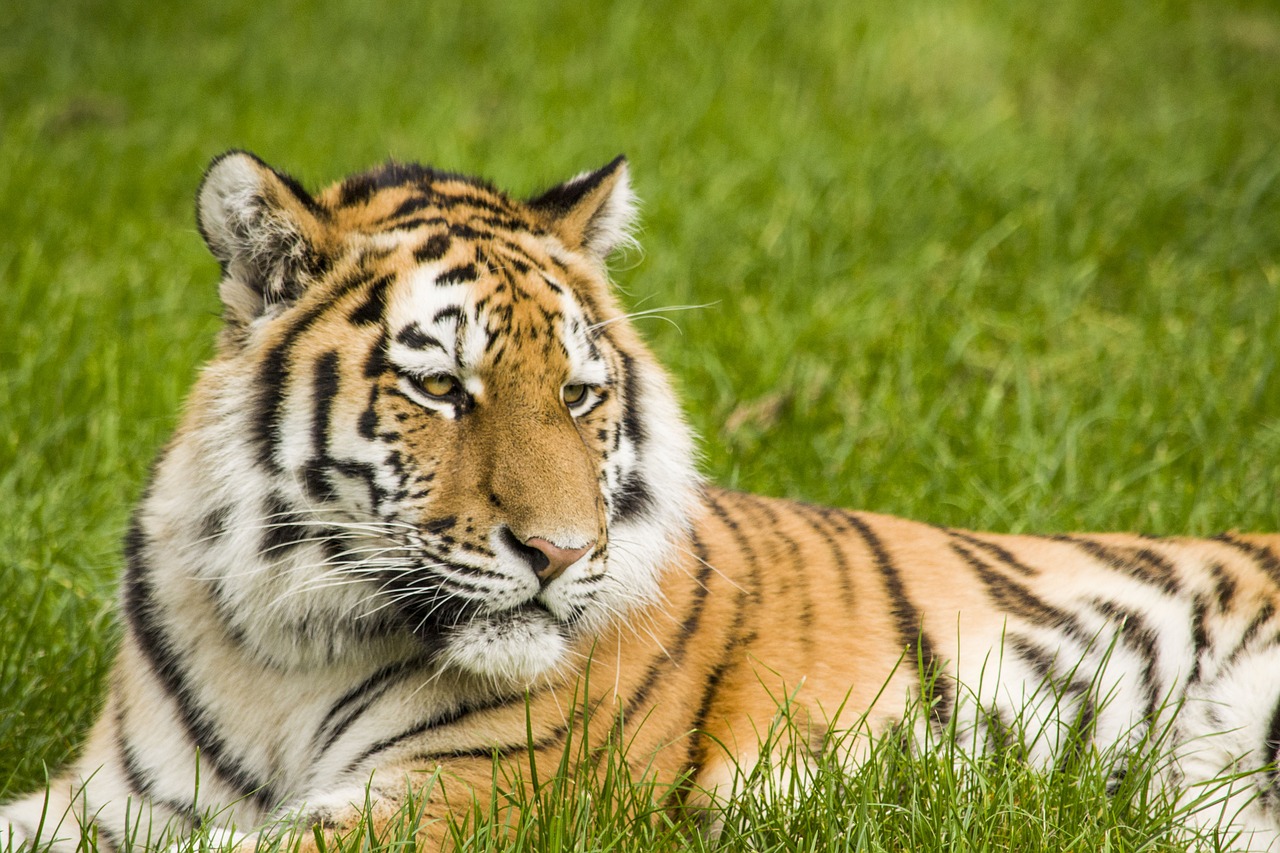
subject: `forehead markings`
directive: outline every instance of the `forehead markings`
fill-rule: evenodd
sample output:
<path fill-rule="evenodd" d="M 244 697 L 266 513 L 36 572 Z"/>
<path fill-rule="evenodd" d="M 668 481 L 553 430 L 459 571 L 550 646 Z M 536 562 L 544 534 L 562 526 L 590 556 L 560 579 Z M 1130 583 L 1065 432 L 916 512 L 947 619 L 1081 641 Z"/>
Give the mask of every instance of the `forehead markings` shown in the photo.
<path fill-rule="evenodd" d="M 486 361 L 495 368 L 513 351 L 531 350 L 534 360 L 563 359 L 571 380 L 603 385 L 608 377 L 607 362 L 594 341 L 594 300 L 563 283 L 563 276 L 572 276 L 571 270 L 546 250 L 545 239 L 525 229 L 468 240 L 477 231 L 464 221 L 425 237 L 411 252 L 420 265 L 404 278 L 403 287 L 397 287 L 388 313 L 390 340 L 387 345 L 393 360 L 402 368 L 416 373 L 451 373 L 472 390 L 479 370 Z M 398 214 L 414 214 L 428 202 L 412 199 L 401 203 Z"/>
<path fill-rule="evenodd" d="M 400 328 L 395 337 L 395 341 L 399 344 L 413 350 L 424 350 L 433 348 L 447 352 L 447 348 L 439 338 L 425 332 L 420 324 L 415 320 Z"/>
<path fill-rule="evenodd" d="M 392 360 L 403 368 L 426 375 L 434 373 L 455 373 L 462 365 L 457 358 L 460 334 L 465 326 L 468 304 L 473 294 L 469 282 L 444 274 L 454 269 L 439 262 L 420 266 L 401 281 L 388 305 L 388 317 L 392 336 L 389 350 Z"/>
<path fill-rule="evenodd" d="M 497 337 L 493 333 L 494 317 L 510 310 L 507 300 L 485 308 L 493 299 L 493 292 L 501 283 L 484 288 L 476 284 L 481 280 L 474 263 L 449 266 L 444 261 L 425 265 L 412 272 L 397 290 L 388 315 L 392 332 L 391 357 L 404 369 L 423 374 L 446 373 L 457 375 L 473 391 L 477 390 L 471 381 Z"/>
<path fill-rule="evenodd" d="M 413 251 L 414 261 L 419 264 L 423 264 L 439 260 L 448 252 L 452 241 L 446 232 L 437 232 L 432 234 Z"/>
<path fill-rule="evenodd" d="M 368 326 L 380 324 L 386 310 L 386 303 L 387 291 L 394 280 L 394 274 L 388 273 L 375 278 L 367 289 L 364 297 L 349 313 L 347 319 L 351 324 L 359 326 Z"/>

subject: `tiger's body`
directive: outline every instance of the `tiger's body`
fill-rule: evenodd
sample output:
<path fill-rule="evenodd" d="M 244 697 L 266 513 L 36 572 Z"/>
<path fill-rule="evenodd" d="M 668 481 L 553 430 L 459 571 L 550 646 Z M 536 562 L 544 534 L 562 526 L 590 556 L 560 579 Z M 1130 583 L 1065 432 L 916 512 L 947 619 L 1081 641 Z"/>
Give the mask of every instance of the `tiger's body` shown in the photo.
<path fill-rule="evenodd" d="M 1164 783 L 1188 790 L 1225 772 L 1251 771 L 1204 821 L 1240 833 L 1242 846 L 1280 850 L 1280 797 L 1271 768 L 1280 750 L 1280 535 L 1168 540 L 1119 534 L 1044 537 L 980 534 L 718 490 L 695 476 L 691 440 L 668 383 L 611 296 L 602 261 L 625 236 L 632 203 L 622 160 L 521 203 L 474 179 L 392 164 L 313 195 L 249 155 L 232 152 L 212 164 L 198 199 L 201 230 L 223 269 L 224 326 L 217 355 L 198 381 L 180 429 L 159 459 L 126 541 L 122 640 L 105 707 L 80 758 L 47 792 L 0 807 L 0 833 L 20 844 L 73 850 L 86 830 L 108 851 L 140 838 L 162 843 L 209 820 L 251 849 L 256 828 L 278 821 L 339 835 L 362 815 L 387 821 L 413 788 L 424 798 L 423 842 L 441 844 L 443 817 L 492 792 L 494 755 L 526 779 L 531 755 L 555 764 L 575 730 L 576 708 L 591 708 L 593 743 L 620 732 L 636 771 L 664 783 L 686 778 L 691 803 L 730 793 L 784 699 L 819 751 L 850 729 L 884 730 L 920 700 L 932 726 L 950 726 L 984 749 L 993 720 L 1032 719 L 1031 758 L 1047 762 L 1083 720 L 1098 745 L 1138 748 L 1150 727 L 1170 726 Z"/>

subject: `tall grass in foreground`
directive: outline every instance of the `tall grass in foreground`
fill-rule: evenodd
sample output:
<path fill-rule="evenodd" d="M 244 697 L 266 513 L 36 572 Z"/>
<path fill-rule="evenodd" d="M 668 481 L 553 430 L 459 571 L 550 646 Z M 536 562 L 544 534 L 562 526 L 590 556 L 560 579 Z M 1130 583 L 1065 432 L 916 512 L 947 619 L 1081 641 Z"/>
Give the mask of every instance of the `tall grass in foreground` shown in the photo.
<path fill-rule="evenodd" d="M 979 0 L 549 2 L 440 0 L 413 6 L 346 0 L 269 5 L 249 0 L 199 4 L 99 0 L 13 0 L 0 4 L 0 648 L 0 799 L 31 789 L 73 753 L 95 712 L 110 655 L 113 592 L 125 519 L 217 328 L 216 269 L 193 228 L 192 197 L 203 165 L 225 147 L 248 147 L 314 186 L 392 156 L 480 174 L 526 193 L 627 152 L 644 206 L 643 254 L 622 261 L 616 277 L 630 308 L 709 303 L 710 307 L 640 324 L 681 387 L 712 478 L 725 485 L 969 527 L 1022 531 L 1135 529 L 1168 534 L 1280 528 L 1280 9 L 1259 0 L 1037 3 Z M 1026 849 L 1060 849 L 1088 814 L 1100 821 L 1077 849 L 1136 849 L 1138 836 L 1164 825 L 1101 795 L 1097 777 L 984 765 L 968 795 L 952 790 L 941 766 L 903 751 L 894 765 L 924 793 L 905 808 L 875 798 L 912 794 L 902 786 L 867 795 L 857 821 L 835 807 L 859 790 L 828 779 L 794 816 L 760 806 L 756 840 L 779 845 L 791 824 L 836 848 L 855 843 L 823 826 L 865 831 L 866 849 L 927 849 L 930 826 L 946 827 L 953 849 L 995 848 L 983 829 L 1006 819 Z M 615 820 L 572 798 L 559 819 L 568 834 L 596 819 L 595 850 L 700 846 L 657 820 Z M 746 846 L 730 821 L 726 849 Z"/>
<path fill-rule="evenodd" d="M 1193 815 L 1200 810 L 1219 810 L 1231 782 L 1249 782 L 1245 777 L 1228 778 L 1179 798 L 1162 783 L 1170 764 L 1169 734 L 1175 708 L 1161 709 L 1162 725 L 1137 727 L 1125 747 L 1093 748 L 1089 721 L 1077 717 L 1051 767 L 1028 760 L 1031 743 L 1047 735 L 1030 716 L 986 717 L 978 728 L 960 729 L 957 716 L 939 726 L 926 705 L 913 701 L 902 724 L 869 738 L 867 716 L 847 721 L 816 748 L 813 732 L 783 697 L 773 723 L 760 732 L 762 760 L 739 773 L 730 790 L 705 792 L 688 785 L 655 786 L 616 738 L 595 750 L 585 748 L 591 716 L 579 714 L 563 759 L 546 767 L 534 762 L 531 778 L 514 778 L 495 764 L 495 784 L 500 793 L 449 824 L 449 837 L 459 850 L 487 853 L 544 853 L 548 851 L 757 851 L 1045 851 L 1223 851 L 1237 849 L 1238 837 L 1195 826 Z M 408 850 L 424 820 L 421 792 L 409 792 L 399 813 L 382 829 L 359 825 L 337 841 L 314 835 L 309 827 L 280 827 L 262 843 L 263 849 L 287 851 L 314 837 L 324 850 Z M 427 792 L 441 782 L 441 771 L 425 772 L 417 782 Z M 1057 692 L 1040 711 L 1071 712 L 1056 705 L 1067 696 Z M 197 834 L 192 849 L 222 846 Z"/>

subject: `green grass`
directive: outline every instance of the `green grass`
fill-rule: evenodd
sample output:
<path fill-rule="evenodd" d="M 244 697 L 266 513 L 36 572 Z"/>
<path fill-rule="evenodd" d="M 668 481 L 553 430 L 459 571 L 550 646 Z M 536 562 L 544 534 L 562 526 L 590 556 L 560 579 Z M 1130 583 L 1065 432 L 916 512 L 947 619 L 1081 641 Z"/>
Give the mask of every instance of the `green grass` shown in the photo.
<path fill-rule="evenodd" d="M 0 431 L 0 792 L 27 790 L 72 751 L 94 712 L 109 657 L 113 587 L 124 520 L 217 326 L 216 271 L 193 228 L 192 193 L 205 162 L 227 146 L 248 147 L 314 186 L 393 155 L 477 173 L 528 192 L 627 152 L 644 206 L 643 252 L 621 263 L 617 278 L 633 307 L 711 303 L 642 327 L 677 378 L 714 480 L 746 489 L 997 530 L 1137 529 L 1161 533 L 1280 528 L 1280 20 L 1274 4 L 1241 0 L 1037 4 L 996 0 L 713 2 L 546 3 L 441 1 L 394 8 L 344 0 L 276 8 L 246 0 L 212 4 L 13 0 L 0 10 Z M 921 805 L 913 820 L 957 833 L 927 844 L 872 813 L 865 849 L 984 848 L 963 820 L 936 816 Z M 1051 801 L 1073 785 L 1099 810 L 1085 776 L 1028 782 L 1031 798 Z M 1116 817 L 1075 846 L 1133 850 Z M 1063 815 L 1032 822 L 1046 839 L 1080 821 Z"/>

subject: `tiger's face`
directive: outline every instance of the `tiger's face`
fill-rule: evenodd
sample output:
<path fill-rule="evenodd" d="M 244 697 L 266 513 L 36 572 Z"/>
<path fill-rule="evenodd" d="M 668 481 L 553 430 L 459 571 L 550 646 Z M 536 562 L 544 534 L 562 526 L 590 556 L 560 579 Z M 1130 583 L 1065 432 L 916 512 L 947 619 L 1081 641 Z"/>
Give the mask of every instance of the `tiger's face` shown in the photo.
<path fill-rule="evenodd" d="M 260 512 L 276 547 L 258 549 L 262 575 L 296 602 L 259 617 L 284 623 L 324 618 L 334 637 L 378 626 L 409 632 L 446 666 L 502 682 L 528 683 L 564 660 L 574 642 L 632 607 L 658 598 L 660 569 L 674 535 L 683 526 L 692 482 L 688 441 L 666 381 L 614 302 L 602 261 L 623 236 L 632 203 L 621 159 L 525 203 L 513 200 L 483 184 L 417 167 L 391 166 L 346 180 L 315 197 L 249 155 L 233 154 L 214 162 L 200 192 L 200 229 L 225 270 L 221 291 L 227 315 L 220 356 L 201 381 L 208 408 L 244 425 L 259 481 L 273 483 Z M 186 432 L 210 436 L 217 427 L 206 422 Z"/>

